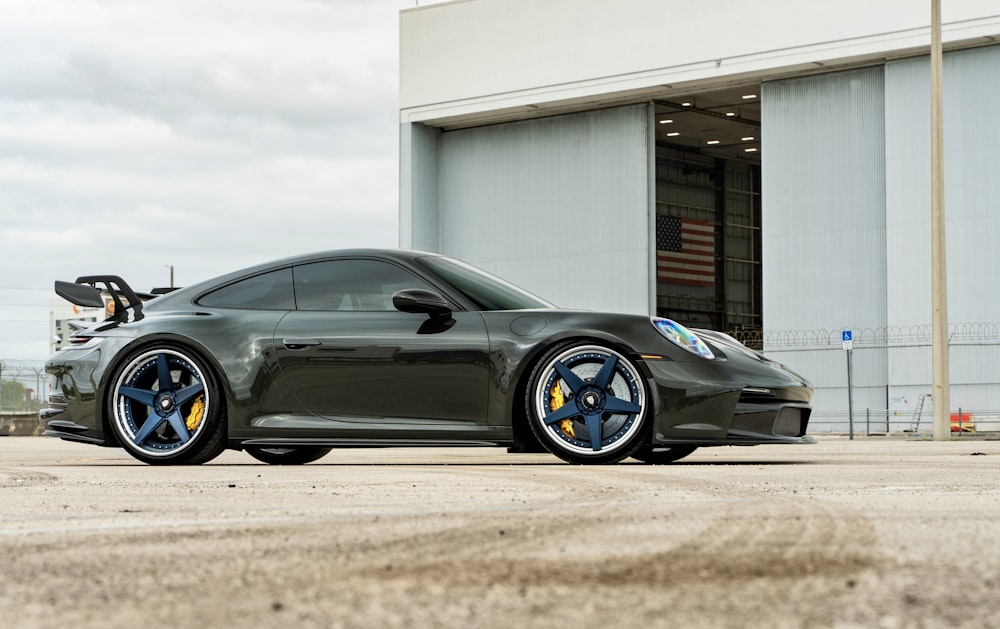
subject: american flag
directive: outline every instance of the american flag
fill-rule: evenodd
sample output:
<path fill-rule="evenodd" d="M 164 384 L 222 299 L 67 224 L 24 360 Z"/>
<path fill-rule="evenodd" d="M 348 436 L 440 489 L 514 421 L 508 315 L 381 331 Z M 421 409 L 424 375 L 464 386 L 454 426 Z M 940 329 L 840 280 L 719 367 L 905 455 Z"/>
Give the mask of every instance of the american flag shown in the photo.
<path fill-rule="evenodd" d="M 657 214 L 656 221 L 657 272 L 658 281 L 697 286 L 715 286 L 715 228 L 713 223 L 691 219 Z"/>

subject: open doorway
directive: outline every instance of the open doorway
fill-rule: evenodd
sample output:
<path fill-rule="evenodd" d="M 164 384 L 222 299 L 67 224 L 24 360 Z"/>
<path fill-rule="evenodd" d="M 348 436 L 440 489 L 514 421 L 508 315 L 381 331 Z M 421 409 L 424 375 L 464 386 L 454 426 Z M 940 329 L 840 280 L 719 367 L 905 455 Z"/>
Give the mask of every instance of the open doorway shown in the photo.
<path fill-rule="evenodd" d="M 752 335 L 762 329 L 761 250 L 761 192 L 760 84 L 696 94 L 682 99 L 656 102 L 656 202 L 657 314 L 694 326 Z"/>

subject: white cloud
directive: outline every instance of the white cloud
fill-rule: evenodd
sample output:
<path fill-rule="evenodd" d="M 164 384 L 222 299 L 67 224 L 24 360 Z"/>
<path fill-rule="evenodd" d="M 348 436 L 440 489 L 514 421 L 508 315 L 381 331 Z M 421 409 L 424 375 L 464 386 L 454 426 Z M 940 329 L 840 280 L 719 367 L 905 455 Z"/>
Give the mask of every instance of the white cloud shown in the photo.
<path fill-rule="evenodd" d="M 53 280 L 91 273 L 119 273 L 140 289 L 166 284 L 171 263 L 180 284 L 192 283 L 249 264 L 306 251 L 355 246 L 395 246 L 397 241 L 398 11 L 415 6 L 414 0 L 231 0 L 218 2 L 141 0 L 5 0 L 0 7 L 0 331 L 0 359 L 42 359 L 47 352 L 48 305 Z"/>

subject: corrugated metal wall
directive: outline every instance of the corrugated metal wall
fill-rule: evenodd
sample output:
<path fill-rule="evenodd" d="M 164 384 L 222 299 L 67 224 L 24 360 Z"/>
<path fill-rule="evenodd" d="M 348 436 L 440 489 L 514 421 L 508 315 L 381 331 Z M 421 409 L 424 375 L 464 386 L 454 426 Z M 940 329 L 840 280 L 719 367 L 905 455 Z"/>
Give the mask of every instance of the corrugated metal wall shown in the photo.
<path fill-rule="evenodd" d="M 854 350 L 855 413 L 887 407 L 908 416 L 931 387 L 930 327 L 929 66 L 927 57 L 890 62 L 883 67 L 769 83 L 763 86 L 763 207 L 765 347 L 771 355 L 794 366 L 817 385 L 816 408 L 823 413 L 847 412 L 846 357 L 839 349 L 839 329 L 850 328 L 865 338 Z M 948 251 L 951 390 L 952 410 L 1000 410 L 1000 292 L 993 290 L 991 280 L 1000 274 L 1000 213 L 996 210 L 1000 192 L 1000 119 L 989 112 L 1000 97 L 1000 46 L 948 52 L 944 63 L 945 177 Z"/>
<path fill-rule="evenodd" d="M 1000 97 L 1000 47 L 994 46 L 946 53 L 944 60 L 945 211 L 946 215 L 949 319 L 953 328 L 950 353 L 951 399 L 953 408 L 1000 409 L 1000 339 L 996 338 L 1000 320 L 1000 292 L 993 287 L 1000 272 L 1000 176 L 1000 118 L 992 112 Z M 913 329 L 919 347 L 895 348 L 889 350 L 889 372 L 893 398 L 912 401 L 917 395 L 931 391 L 930 322 L 930 268 L 929 139 L 929 60 L 925 57 L 891 62 L 885 66 L 886 104 L 886 169 L 888 326 Z"/>
<path fill-rule="evenodd" d="M 440 175 L 441 252 L 466 260 L 508 279 L 564 307 L 648 314 L 650 301 L 650 245 L 649 106 L 645 104 L 548 118 L 447 132 L 441 134 Z"/>
<path fill-rule="evenodd" d="M 764 84 L 762 89 L 763 289 L 765 351 L 790 364 L 817 385 L 816 404 L 819 408 L 847 408 L 846 354 L 793 343 L 794 332 L 807 330 L 874 329 L 886 326 L 886 282 L 883 70 L 878 67 Z M 855 406 L 885 408 L 888 376 L 884 349 L 854 353 Z"/>

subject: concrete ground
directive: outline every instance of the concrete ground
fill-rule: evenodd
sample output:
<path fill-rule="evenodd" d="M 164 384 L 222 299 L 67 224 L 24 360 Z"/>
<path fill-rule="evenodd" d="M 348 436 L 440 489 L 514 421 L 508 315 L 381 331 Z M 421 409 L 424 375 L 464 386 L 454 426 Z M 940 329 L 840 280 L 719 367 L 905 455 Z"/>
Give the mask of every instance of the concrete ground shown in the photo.
<path fill-rule="evenodd" d="M 824 438 L 817 445 L 702 449 L 675 465 L 568 466 L 547 455 L 509 455 L 498 449 L 400 449 L 335 451 L 319 462 L 301 467 L 269 467 L 233 451 L 202 467 L 162 468 L 139 464 L 120 451 L 32 437 L 2 437 L 0 447 L 0 627 L 558 627 L 1000 627 L 1000 441 L 944 442 Z"/>

